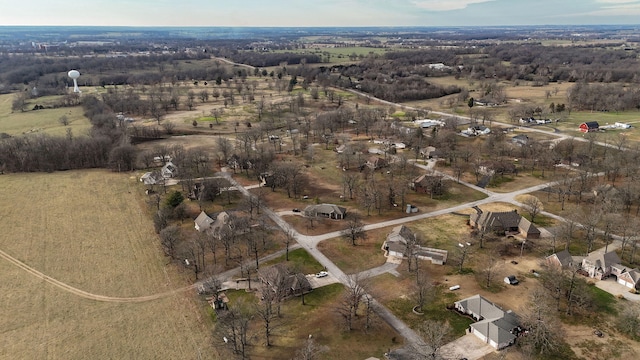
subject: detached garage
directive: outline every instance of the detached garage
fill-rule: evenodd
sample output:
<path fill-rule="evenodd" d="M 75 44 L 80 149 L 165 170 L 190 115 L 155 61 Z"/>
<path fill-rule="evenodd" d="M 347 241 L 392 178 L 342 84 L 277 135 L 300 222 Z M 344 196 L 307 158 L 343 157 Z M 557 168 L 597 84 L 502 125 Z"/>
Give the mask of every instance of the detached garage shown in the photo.
<path fill-rule="evenodd" d="M 617 280 L 618 283 L 625 286 L 630 289 L 638 289 L 640 282 L 640 271 L 637 269 L 632 269 L 634 270 L 625 271 L 618 275 Z"/>

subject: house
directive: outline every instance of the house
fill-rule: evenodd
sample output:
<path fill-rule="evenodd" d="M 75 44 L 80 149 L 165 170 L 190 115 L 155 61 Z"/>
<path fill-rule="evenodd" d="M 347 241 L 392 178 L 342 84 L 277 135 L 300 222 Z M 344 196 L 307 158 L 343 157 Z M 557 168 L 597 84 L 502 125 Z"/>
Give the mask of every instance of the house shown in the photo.
<path fill-rule="evenodd" d="M 536 239 L 540 238 L 540 230 L 528 220 L 517 213 L 517 210 L 502 212 L 484 212 L 479 208 L 475 206 L 476 213 L 470 215 L 469 223 L 472 227 L 477 229 L 482 232 L 487 232 L 491 231 L 506 235 L 514 235 L 518 234 L 527 239 Z"/>
<path fill-rule="evenodd" d="M 416 236 L 407 226 L 401 225 L 392 229 L 392 230 L 388 235 L 386 241 L 382 244 L 382 249 L 386 252 L 386 256 L 390 256 L 403 258 L 407 252 L 407 242 L 415 244 L 415 238 Z M 448 252 L 445 250 L 431 248 L 414 245 L 414 253 L 418 259 L 430 261 L 434 264 L 443 265 L 447 261 Z"/>
<path fill-rule="evenodd" d="M 202 211 L 201 212 L 198 216 L 194 221 L 195 225 L 195 229 L 200 232 L 203 232 L 209 229 L 214 222 L 214 220 L 205 213 L 207 212 Z"/>
<path fill-rule="evenodd" d="M 140 179 L 141 183 L 142 182 L 146 185 L 151 185 L 162 184 L 164 181 L 164 179 L 161 173 L 162 172 L 155 170 L 157 171 L 148 172 L 144 173 Z"/>
<path fill-rule="evenodd" d="M 617 281 L 618 283 L 627 287 L 631 289 L 640 290 L 640 270 L 636 268 L 635 269 L 629 270 L 623 269 L 617 277 Z"/>
<path fill-rule="evenodd" d="M 473 125 L 475 126 L 470 126 L 464 133 L 470 136 L 477 136 L 486 135 L 492 132 L 488 127 L 481 125 Z"/>
<path fill-rule="evenodd" d="M 169 161 L 162 167 L 161 172 L 162 176 L 165 178 L 172 178 L 177 175 L 178 168 L 170 161 Z"/>
<path fill-rule="evenodd" d="M 582 132 L 592 132 L 597 131 L 599 130 L 599 126 L 598 122 L 592 121 L 590 122 L 586 122 L 582 123 L 579 127 L 579 130 Z"/>
<path fill-rule="evenodd" d="M 581 266 L 584 271 L 590 277 L 601 280 L 611 276 L 616 277 L 616 282 L 628 288 L 636 290 L 640 290 L 640 270 L 636 268 L 632 269 L 629 269 L 620 263 L 621 261 L 614 251 L 606 253 L 598 253 L 594 252 L 582 260 Z"/>
<path fill-rule="evenodd" d="M 478 322 L 471 324 L 468 330 L 484 342 L 498 350 L 514 344 L 516 339 L 523 331 L 519 324 L 519 320 L 516 314 L 511 311 L 504 311 L 500 307 L 479 295 L 477 295 L 455 302 L 454 308 L 462 314 L 469 315 Z"/>
<path fill-rule="evenodd" d="M 334 151 L 338 153 L 339 154 L 343 153 L 346 149 L 348 147 L 344 144 L 342 144 L 334 148 Z"/>
<path fill-rule="evenodd" d="M 573 257 L 571 255 L 567 250 L 564 250 L 546 257 L 545 261 L 548 266 L 554 266 L 560 268 L 566 268 L 572 266 L 574 263 Z"/>
<path fill-rule="evenodd" d="M 384 167 L 388 166 L 387 161 L 384 159 L 378 156 L 372 156 L 367 159 L 365 165 L 368 167 L 374 170 L 383 168 Z"/>
<path fill-rule="evenodd" d="M 512 144 L 520 146 L 526 146 L 529 144 L 530 140 L 530 139 L 527 135 L 523 134 L 519 134 L 521 135 L 517 135 L 512 138 L 511 139 Z"/>
<path fill-rule="evenodd" d="M 212 218 L 207 215 L 203 210 L 199 215 L 194 221 L 196 230 L 200 232 L 204 232 L 206 231 L 211 233 L 218 237 L 221 236 L 220 232 L 225 226 L 229 227 L 229 213 L 224 211 L 217 214 Z"/>
<path fill-rule="evenodd" d="M 446 188 L 444 182 L 445 180 L 443 176 L 437 175 L 428 174 L 424 174 L 415 178 L 410 185 L 413 190 L 419 193 L 429 194 L 436 195 L 440 195 L 444 194 Z"/>
<path fill-rule="evenodd" d="M 622 270 L 619 266 L 614 269 L 614 265 L 619 265 L 621 260 L 615 252 L 602 253 L 594 252 L 585 258 L 582 262 L 582 268 L 590 277 L 598 279 L 603 279 L 611 275 L 615 275 L 616 277 L 620 274 Z"/>
<path fill-rule="evenodd" d="M 293 296 L 299 296 L 312 291 L 312 286 L 303 273 L 291 273 L 287 266 L 284 264 L 280 263 L 271 266 L 259 268 L 257 272 L 261 282 L 265 285 L 264 289 L 269 289 L 275 292 L 281 291 L 281 298 L 287 298 Z"/>
<path fill-rule="evenodd" d="M 316 205 L 310 205 L 305 208 L 304 211 L 305 216 L 310 217 L 320 217 L 332 219 L 343 219 L 346 215 L 346 208 L 342 207 L 332 204 L 318 204 Z"/>

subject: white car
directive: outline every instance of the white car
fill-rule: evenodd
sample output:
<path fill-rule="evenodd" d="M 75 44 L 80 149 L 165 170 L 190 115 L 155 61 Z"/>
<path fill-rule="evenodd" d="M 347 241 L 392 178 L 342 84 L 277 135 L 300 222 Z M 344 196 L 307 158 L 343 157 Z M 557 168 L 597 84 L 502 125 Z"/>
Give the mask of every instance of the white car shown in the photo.
<path fill-rule="evenodd" d="M 325 277 L 329 275 L 327 271 L 322 271 L 318 272 L 315 276 L 317 278 L 321 278 Z"/>

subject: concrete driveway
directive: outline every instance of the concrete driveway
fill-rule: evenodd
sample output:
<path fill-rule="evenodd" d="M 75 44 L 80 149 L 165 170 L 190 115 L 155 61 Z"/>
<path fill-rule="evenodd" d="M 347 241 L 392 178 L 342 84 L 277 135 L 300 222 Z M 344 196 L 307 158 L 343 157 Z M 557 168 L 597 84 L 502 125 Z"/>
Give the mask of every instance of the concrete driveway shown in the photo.
<path fill-rule="evenodd" d="M 341 282 L 330 273 L 329 274 L 329 275 L 325 277 L 321 278 L 317 278 L 316 279 L 315 274 L 309 274 L 305 276 L 308 280 L 310 284 L 313 289 L 325 286 L 331 284 L 338 283 Z"/>
<path fill-rule="evenodd" d="M 460 359 L 465 358 L 472 360 L 480 359 L 485 356 L 495 351 L 495 349 L 489 345 L 483 342 L 478 337 L 468 332 L 466 335 L 451 342 L 442 347 L 441 350 L 442 357 L 446 359 Z"/>
<path fill-rule="evenodd" d="M 597 287 L 615 296 L 623 295 L 625 299 L 632 301 L 640 301 L 640 294 L 634 294 L 630 293 L 628 288 L 616 282 L 615 278 L 607 278 L 609 279 L 597 281 L 595 284 Z"/>

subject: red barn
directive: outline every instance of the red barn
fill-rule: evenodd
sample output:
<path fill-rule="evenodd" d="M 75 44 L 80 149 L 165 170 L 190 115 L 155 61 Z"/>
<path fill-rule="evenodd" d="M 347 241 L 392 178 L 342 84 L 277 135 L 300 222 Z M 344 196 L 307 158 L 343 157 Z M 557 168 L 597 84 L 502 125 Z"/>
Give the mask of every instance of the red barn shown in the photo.
<path fill-rule="evenodd" d="M 599 125 L 597 122 L 593 121 L 592 122 L 588 122 L 582 123 L 579 127 L 580 131 L 585 133 L 588 132 L 598 131 L 599 127 Z"/>

